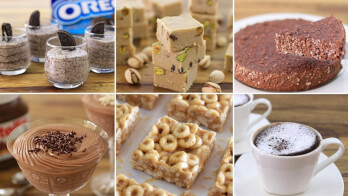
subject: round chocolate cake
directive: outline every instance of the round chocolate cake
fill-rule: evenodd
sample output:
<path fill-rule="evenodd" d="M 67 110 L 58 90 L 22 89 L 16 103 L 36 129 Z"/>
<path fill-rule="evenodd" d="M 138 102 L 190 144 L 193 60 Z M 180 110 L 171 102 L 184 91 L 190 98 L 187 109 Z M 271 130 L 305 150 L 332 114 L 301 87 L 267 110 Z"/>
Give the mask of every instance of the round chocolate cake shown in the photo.
<path fill-rule="evenodd" d="M 342 67 L 340 60 L 320 61 L 311 58 L 287 54 L 281 54 L 276 51 L 275 34 L 281 30 L 296 25 L 300 25 L 309 23 L 309 21 L 298 19 L 288 19 L 286 20 L 272 21 L 261 23 L 246 27 L 235 34 L 235 78 L 241 82 L 251 87 L 271 91 L 298 91 L 311 89 L 327 83 L 335 77 L 340 71 Z"/>

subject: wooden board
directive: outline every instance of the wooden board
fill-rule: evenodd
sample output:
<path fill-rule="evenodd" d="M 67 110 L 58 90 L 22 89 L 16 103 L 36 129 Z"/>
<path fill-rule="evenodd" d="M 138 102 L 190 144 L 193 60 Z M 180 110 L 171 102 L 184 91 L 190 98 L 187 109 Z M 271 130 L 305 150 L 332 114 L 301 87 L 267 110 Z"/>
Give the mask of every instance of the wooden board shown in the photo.
<path fill-rule="evenodd" d="M 70 92 L 114 92 L 115 88 L 114 81 L 115 73 L 107 74 L 96 74 L 91 72 L 86 82 L 81 86 L 75 89 L 65 90 L 55 88 L 51 83 L 49 83 L 44 74 L 44 68 L 43 63 L 32 63 L 26 73 L 16 76 L 4 76 L 0 75 L 0 92 Z M 42 18 L 50 18 L 51 11 L 50 10 L 50 1 L 48 0 L 43 1 L 41 0 L 30 1 L 26 0 L 2 0 L 0 8 L 0 23 L 9 22 L 15 27 L 23 28 L 25 23 L 29 18 L 31 12 L 38 9 L 40 12 Z"/>
<path fill-rule="evenodd" d="M 116 90 L 121 93 L 128 92 L 174 92 L 167 89 L 159 88 L 153 86 L 153 64 L 151 63 L 145 67 L 138 70 L 141 75 L 142 80 L 140 85 L 129 85 L 126 81 L 124 75 L 125 70 L 130 67 L 127 65 L 116 66 L 117 73 L 116 76 Z M 223 70 L 224 58 L 228 45 L 221 48 L 217 48 L 211 51 L 207 51 L 207 54 L 212 56 L 212 66 L 205 70 L 200 68 L 198 70 L 197 76 L 195 82 L 188 92 L 200 92 L 205 82 L 208 82 L 210 73 L 214 70 Z M 232 31 L 226 28 L 226 18 L 228 13 L 231 8 L 232 4 L 232 0 L 220 0 L 219 13 L 223 16 L 224 22 L 219 30 L 218 36 L 223 36 L 227 37 Z M 227 93 L 232 91 L 232 72 L 226 71 L 225 74 L 225 78 L 224 83 L 220 84 L 222 91 Z M 144 47 L 149 46 L 153 43 L 157 42 L 154 35 L 151 38 L 142 42 L 137 45 L 137 52 L 141 52 Z M 186 5 L 184 10 L 187 10 Z"/>

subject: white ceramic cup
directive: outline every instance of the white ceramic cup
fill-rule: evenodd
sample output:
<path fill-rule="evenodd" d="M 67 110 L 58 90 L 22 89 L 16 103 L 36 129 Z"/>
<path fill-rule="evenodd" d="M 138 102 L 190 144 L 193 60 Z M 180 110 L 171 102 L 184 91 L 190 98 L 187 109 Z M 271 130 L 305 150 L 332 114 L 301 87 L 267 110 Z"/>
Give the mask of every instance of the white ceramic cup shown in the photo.
<path fill-rule="evenodd" d="M 259 122 L 264 119 L 271 113 L 272 107 L 271 103 L 269 100 L 262 98 L 254 100 L 252 99 L 254 98 L 252 94 L 248 94 L 249 98 L 249 102 L 245 103 L 245 104 L 240 106 L 234 107 L 235 124 L 234 133 L 234 138 L 236 143 L 249 135 L 250 135 L 251 129 L 253 126 Z M 265 104 L 267 107 L 267 109 L 261 116 L 249 123 L 249 119 L 251 111 L 259 104 Z"/>
<path fill-rule="evenodd" d="M 306 125 L 304 125 L 317 133 L 320 143 L 318 147 L 312 151 L 303 155 L 291 156 L 278 156 L 266 153 L 257 148 L 254 143 L 255 139 L 261 131 L 271 126 L 280 123 L 273 123 L 260 128 L 252 134 L 250 140 L 252 148 L 252 152 L 255 159 L 260 179 L 266 192 L 279 195 L 292 195 L 304 192 L 307 188 L 311 180 L 314 176 L 332 163 L 339 159 L 344 153 L 345 149 L 343 143 L 339 140 L 335 138 L 331 138 L 323 139 L 319 132 L 313 128 Z M 318 163 L 320 153 L 329 145 L 337 145 L 338 149 L 336 153 L 331 156 L 327 159 Z"/>

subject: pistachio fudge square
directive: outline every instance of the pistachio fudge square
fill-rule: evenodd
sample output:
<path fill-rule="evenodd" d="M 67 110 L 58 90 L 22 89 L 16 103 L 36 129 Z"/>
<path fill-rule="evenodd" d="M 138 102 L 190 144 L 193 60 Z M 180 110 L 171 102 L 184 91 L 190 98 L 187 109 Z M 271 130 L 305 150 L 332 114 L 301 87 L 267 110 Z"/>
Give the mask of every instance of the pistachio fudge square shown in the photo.
<path fill-rule="evenodd" d="M 232 196 L 233 192 L 233 149 L 232 138 L 230 138 L 229 143 L 220 162 L 220 166 L 214 183 L 208 194 L 208 196 Z"/>
<path fill-rule="evenodd" d="M 141 184 L 137 183 L 134 179 L 130 178 L 123 174 L 118 174 L 116 177 L 116 195 L 119 196 L 175 196 L 177 195 L 173 194 L 170 193 L 165 190 L 158 188 L 147 183 L 143 183 Z"/>
<path fill-rule="evenodd" d="M 117 156 L 120 152 L 120 148 L 122 143 L 124 143 L 127 139 L 129 135 L 133 130 L 135 126 L 137 119 L 139 116 L 139 108 L 136 106 L 132 106 L 128 104 L 120 104 L 116 103 L 116 154 Z"/>
<path fill-rule="evenodd" d="M 224 69 L 227 71 L 231 71 L 232 73 L 233 61 L 233 45 L 234 44 L 230 43 L 226 52 L 225 55 Z"/>
<path fill-rule="evenodd" d="M 219 0 L 189 0 L 189 9 L 191 12 L 205 14 L 214 15 L 218 12 Z"/>
<path fill-rule="evenodd" d="M 164 116 L 153 125 L 150 132 L 140 144 L 137 149 L 132 152 L 132 162 L 133 168 L 138 170 L 143 171 L 152 176 L 159 179 L 164 179 L 181 187 L 190 188 L 199 174 L 204 168 L 206 162 L 214 148 L 216 132 L 214 132 L 201 129 L 198 125 L 190 123 L 181 123 L 167 116 Z"/>
<path fill-rule="evenodd" d="M 232 95 L 223 94 L 219 95 L 215 94 L 182 94 L 180 95 L 174 95 L 171 100 L 168 106 L 168 115 L 173 118 L 179 121 L 186 122 L 193 122 L 215 131 L 221 131 L 225 123 L 228 113 L 231 108 L 232 104 Z"/>
<path fill-rule="evenodd" d="M 159 96 L 158 94 L 119 94 L 118 93 L 117 98 L 130 104 L 134 106 L 138 106 L 145 109 L 150 110 L 151 110 L 154 108 Z"/>
<path fill-rule="evenodd" d="M 116 28 L 123 28 L 132 26 L 133 22 L 133 19 L 132 10 L 130 6 L 131 5 L 128 5 L 126 0 L 116 0 Z"/>
<path fill-rule="evenodd" d="M 203 25 L 191 16 L 188 14 L 178 16 L 170 16 L 159 19 L 157 19 L 157 28 L 156 35 L 159 42 L 170 52 L 177 52 L 184 49 L 186 47 L 196 45 L 203 45 Z"/>

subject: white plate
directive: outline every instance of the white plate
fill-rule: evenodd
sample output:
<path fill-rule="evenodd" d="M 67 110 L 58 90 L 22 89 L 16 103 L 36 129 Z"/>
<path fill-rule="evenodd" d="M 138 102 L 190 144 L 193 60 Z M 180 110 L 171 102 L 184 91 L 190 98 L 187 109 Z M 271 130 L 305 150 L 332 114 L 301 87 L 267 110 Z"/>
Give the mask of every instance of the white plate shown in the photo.
<path fill-rule="evenodd" d="M 244 137 L 243 139 L 239 141 L 234 143 L 234 155 L 240 155 L 248 152 L 251 151 L 251 147 L 249 139 L 250 139 L 250 135 L 259 128 L 270 123 L 267 119 L 264 119 L 262 120 L 251 128 L 252 131 L 251 131 L 249 135 Z M 250 115 L 249 122 L 253 122 L 252 121 L 262 115 L 258 114 L 253 114 L 253 113 Z"/>
<path fill-rule="evenodd" d="M 135 179 L 139 183 L 146 182 L 168 191 L 169 192 L 179 195 L 186 190 L 164 180 L 155 179 L 151 176 L 143 172 L 133 169 L 131 165 L 131 154 L 137 147 L 149 132 L 153 124 L 161 117 L 167 114 L 167 106 L 169 103 L 171 95 L 161 95 L 154 110 L 150 111 L 148 110 L 140 109 L 140 119 L 132 133 L 127 140 L 121 147 L 121 152 L 117 158 L 116 165 L 116 173 L 122 173 Z M 221 157 L 227 145 L 228 138 L 232 137 L 232 111 L 230 111 L 224 127 L 224 132 L 217 133 L 215 147 L 205 166 L 205 168 L 199 175 L 190 191 L 198 196 L 201 195 L 206 195 L 213 184 L 216 175 L 215 171 L 218 169 Z"/>
<path fill-rule="evenodd" d="M 236 196 L 273 196 L 264 190 L 258 177 L 255 160 L 252 153 L 246 153 L 240 157 L 238 161 L 235 163 L 234 188 Z M 312 179 L 310 184 L 308 188 L 304 193 L 296 196 L 342 196 L 344 192 L 344 184 L 342 176 L 335 164 L 332 164 L 320 172 Z M 319 159 L 321 161 L 327 159 L 327 156 L 321 153 Z"/>
<path fill-rule="evenodd" d="M 236 21 L 234 25 L 234 32 L 237 32 L 246 26 L 251 25 L 262 22 L 275 20 L 292 19 L 303 19 L 311 21 L 316 21 L 321 19 L 324 17 L 314 15 L 295 13 L 276 13 L 272 14 L 259 15 L 250 17 Z M 343 68 L 334 80 L 324 85 L 317 88 L 305 91 L 300 91 L 296 93 L 314 93 L 312 94 L 319 93 L 348 93 L 348 72 L 345 68 L 348 64 L 347 60 L 342 61 Z M 244 84 L 235 79 L 234 80 L 234 93 L 262 93 L 266 92 L 258 89 L 255 89 Z M 346 37 L 348 37 L 348 26 L 344 24 L 346 31 Z M 290 93 L 288 92 L 282 92 L 285 93 Z"/>

